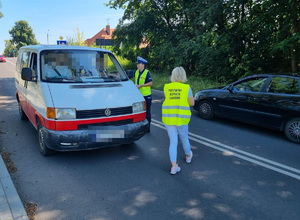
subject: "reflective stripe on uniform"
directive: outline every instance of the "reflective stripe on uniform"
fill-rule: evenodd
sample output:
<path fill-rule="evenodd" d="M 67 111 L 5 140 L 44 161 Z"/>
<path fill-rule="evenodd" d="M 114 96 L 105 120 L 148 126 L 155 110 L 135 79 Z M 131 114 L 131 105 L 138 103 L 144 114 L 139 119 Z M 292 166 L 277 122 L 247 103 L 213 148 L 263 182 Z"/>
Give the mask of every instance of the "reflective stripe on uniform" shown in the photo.
<path fill-rule="evenodd" d="M 177 109 L 186 110 L 190 110 L 190 107 L 178 106 L 162 106 L 162 109 Z"/>
<path fill-rule="evenodd" d="M 164 103 L 163 101 L 162 110 L 162 120 L 164 124 L 169 125 L 173 125 L 178 126 L 185 125 L 189 123 L 191 117 L 191 113 L 190 106 L 188 102 L 188 97 L 189 85 L 177 82 L 172 82 L 174 83 L 165 84 L 164 88 L 165 96 L 166 97 Z"/>
<path fill-rule="evenodd" d="M 188 115 L 174 114 L 173 114 L 162 114 L 162 117 L 171 117 L 182 118 L 186 118 L 188 119 L 192 116 Z"/>
<path fill-rule="evenodd" d="M 135 75 L 135 84 L 138 85 L 144 85 L 145 83 L 148 72 L 148 71 L 146 68 L 140 77 L 139 82 L 138 84 L 138 82 L 139 70 L 136 70 Z M 151 87 L 149 86 L 145 86 L 147 87 L 140 87 L 139 89 L 143 96 L 146 96 L 151 95 Z"/>

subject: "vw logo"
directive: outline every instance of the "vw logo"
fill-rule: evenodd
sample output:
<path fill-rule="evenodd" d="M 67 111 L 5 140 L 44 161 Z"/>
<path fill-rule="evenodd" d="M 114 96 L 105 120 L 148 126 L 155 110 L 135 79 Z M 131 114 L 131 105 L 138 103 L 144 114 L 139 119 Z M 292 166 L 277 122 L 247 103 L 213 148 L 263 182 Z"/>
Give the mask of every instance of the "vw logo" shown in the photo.
<path fill-rule="evenodd" d="M 105 112 L 104 112 L 106 116 L 110 116 L 111 115 L 111 111 L 107 108 L 106 108 Z"/>

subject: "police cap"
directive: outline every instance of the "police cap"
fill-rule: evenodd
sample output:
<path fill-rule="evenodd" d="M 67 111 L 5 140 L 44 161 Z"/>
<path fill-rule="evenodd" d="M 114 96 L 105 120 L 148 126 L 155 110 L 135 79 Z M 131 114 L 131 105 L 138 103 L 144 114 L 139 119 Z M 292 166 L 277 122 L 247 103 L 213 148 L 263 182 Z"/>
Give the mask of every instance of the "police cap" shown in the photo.
<path fill-rule="evenodd" d="M 139 56 L 137 58 L 137 62 L 135 63 L 139 63 L 146 64 L 149 62 L 143 58 Z"/>

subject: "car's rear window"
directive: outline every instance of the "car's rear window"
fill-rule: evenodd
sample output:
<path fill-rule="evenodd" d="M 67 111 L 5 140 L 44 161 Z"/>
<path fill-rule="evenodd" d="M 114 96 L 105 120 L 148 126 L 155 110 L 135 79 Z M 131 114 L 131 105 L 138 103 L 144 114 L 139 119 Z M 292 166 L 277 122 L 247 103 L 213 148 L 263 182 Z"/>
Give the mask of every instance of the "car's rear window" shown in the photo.
<path fill-rule="evenodd" d="M 269 85 L 267 91 L 272 93 L 291 94 L 299 94 L 299 80 L 297 79 L 286 77 L 273 77 L 272 80 Z"/>

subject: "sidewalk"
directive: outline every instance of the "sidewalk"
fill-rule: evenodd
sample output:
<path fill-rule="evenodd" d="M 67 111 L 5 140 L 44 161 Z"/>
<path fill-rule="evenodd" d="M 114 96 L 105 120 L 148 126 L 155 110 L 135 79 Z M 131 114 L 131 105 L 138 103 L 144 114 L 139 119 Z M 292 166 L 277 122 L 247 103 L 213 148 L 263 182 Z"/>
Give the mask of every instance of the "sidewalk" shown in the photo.
<path fill-rule="evenodd" d="M 0 156 L 0 220 L 28 220 L 28 218 L 26 212 L 17 192 L 9 174 L 7 170 L 4 162 L 1 155 Z"/>

